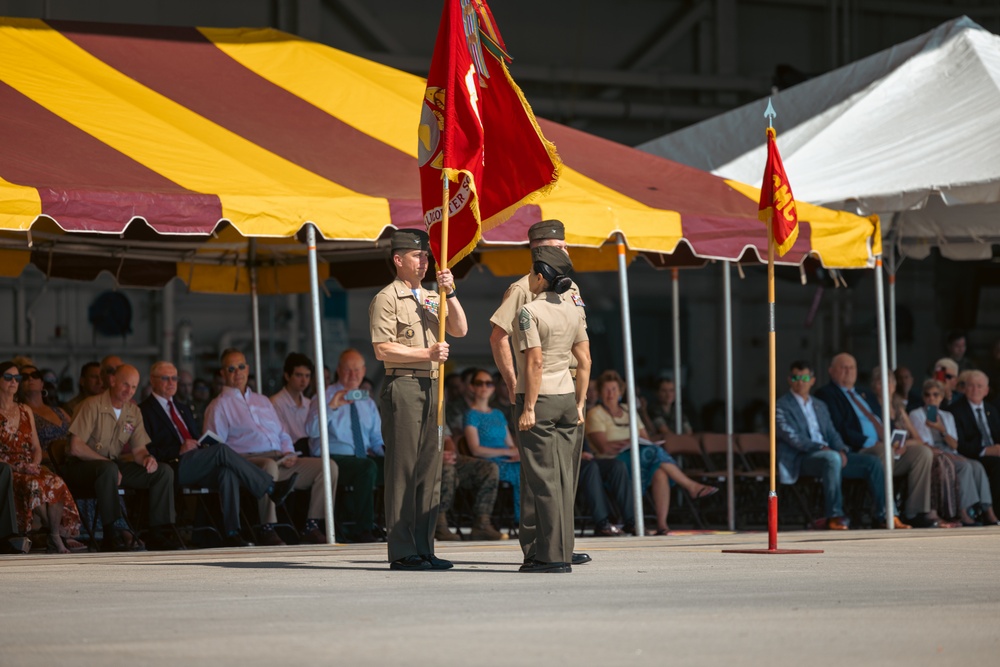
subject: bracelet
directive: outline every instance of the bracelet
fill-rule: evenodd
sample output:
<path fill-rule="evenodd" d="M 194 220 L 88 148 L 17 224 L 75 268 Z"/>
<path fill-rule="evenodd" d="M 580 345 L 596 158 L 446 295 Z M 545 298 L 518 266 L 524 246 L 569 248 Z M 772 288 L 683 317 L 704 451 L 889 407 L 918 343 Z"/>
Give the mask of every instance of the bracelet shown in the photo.
<path fill-rule="evenodd" d="M 457 298 L 457 290 L 454 290 L 450 293 L 446 294 L 446 298 L 448 299 Z"/>

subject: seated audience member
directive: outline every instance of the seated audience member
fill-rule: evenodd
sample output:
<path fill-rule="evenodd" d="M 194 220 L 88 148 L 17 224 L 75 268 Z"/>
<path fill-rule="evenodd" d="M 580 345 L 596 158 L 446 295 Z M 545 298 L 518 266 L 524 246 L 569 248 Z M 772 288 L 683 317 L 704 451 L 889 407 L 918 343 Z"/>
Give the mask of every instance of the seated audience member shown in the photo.
<path fill-rule="evenodd" d="M 110 388 L 111 378 L 115 373 L 118 367 L 124 364 L 122 360 L 118 355 L 107 355 L 100 361 L 100 366 L 102 385 L 103 390 Z"/>
<path fill-rule="evenodd" d="M 956 470 L 951 458 L 937 456 L 937 450 L 931 448 L 933 459 L 931 474 L 931 517 L 958 517 L 959 513 Z M 904 400 L 896 394 L 895 374 L 888 374 L 890 402 L 890 429 L 903 431 L 907 434 L 903 446 L 908 447 L 926 446 L 919 432 L 910 419 L 906 409 Z M 881 368 L 876 366 L 872 373 L 871 382 L 872 393 L 868 397 L 868 401 L 874 414 L 881 415 L 882 379 Z M 957 523 L 945 527 L 959 527 Z"/>
<path fill-rule="evenodd" d="M 259 499 L 267 495 L 280 505 L 292 490 L 291 478 L 283 482 L 274 482 L 268 474 L 242 457 L 225 444 L 219 443 L 200 447 L 197 439 L 201 434 L 187 405 L 174 401 L 178 380 L 177 369 L 171 362 L 161 361 L 154 364 L 150 371 L 151 394 L 140 405 L 144 426 L 150 439 L 147 449 L 159 462 L 176 465 L 176 480 L 179 485 L 205 487 L 218 491 L 223 514 L 224 545 L 232 547 L 253 546 L 240 535 L 240 487 L 245 488 L 255 497 Z"/>
<path fill-rule="evenodd" d="M 295 450 L 301 453 L 308 452 L 309 442 L 306 430 L 306 421 L 310 406 L 310 399 L 305 396 L 305 392 L 310 386 L 315 367 L 311 359 L 301 353 L 291 353 L 285 359 L 283 372 L 284 382 L 283 388 L 269 398 L 280 419 L 285 432 L 291 437 Z"/>
<path fill-rule="evenodd" d="M 149 522 L 153 529 L 146 542 L 152 549 L 171 549 L 182 548 L 174 536 L 172 527 L 175 520 L 173 470 L 167 465 L 160 466 L 156 458 L 145 449 L 150 440 L 145 430 L 140 409 L 131 400 L 140 382 L 139 371 L 132 366 L 123 364 L 109 377 L 110 387 L 102 394 L 87 399 L 78 407 L 70 427 L 69 457 L 63 468 L 64 476 L 71 487 L 93 490 L 97 500 L 97 507 L 104 529 L 103 550 L 121 551 L 128 550 L 128 538 L 114 525 L 121 515 L 118 487 L 149 490 Z"/>
<path fill-rule="evenodd" d="M 477 369 L 472 367 L 462 370 L 457 383 L 453 382 L 455 386 L 453 391 L 457 390 L 455 398 L 446 402 L 446 412 L 445 416 L 447 424 L 453 433 L 463 434 L 465 423 L 465 415 L 471 407 L 474 396 L 471 380 Z"/>
<path fill-rule="evenodd" d="M 992 496 L 988 478 L 982 464 L 977 460 L 967 458 L 958 453 L 958 435 L 954 416 L 940 408 L 944 393 L 941 382 L 931 379 L 923 383 L 923 394 L 924 406 L 914 410 L 910 414 L 911 421 L 924 442 L 935 449 L 935 456 L 951 460 L 955 470 L 958 482 L 958 515 L 963 525 L 978 525 L 969 512 L 977 506 L 982 510 L 985 522 L 997 524 L 997 518 L 992 507 Z"/>
<path fill-rule="evenodd" d="M 634 475 L 635 471 L 631 469 L 629 417 L 628 407 L 620 403 L 624 383 L 616 371 L 610 370 L 601 374 L 597 381 L 598 387 L 599 403 L 586 414 L 586 435 L 596 458 L 605 459 L 617 457 L 630 467 L 630 473 Z M 657 535 L 668 535 L 667 516 L 669 512 L 671 481 L 680 485 L 694 498 L 705 498 L 717 492 L 719 488 L 698 483 L 687 476 L 665 449 L 650 442 L 644 429 L 640 428 L 640 477 L 643 490 L 651 489 L 657 518 Z"/>
<path fill-rule="evenodd" d="M 514 498 L 514 520 L 520 522 L 520 486 L 521 470 L 519 452 L 507 425 L 507 419 L 501 411 L 490 407 L 489 403 L 494 391 L 494 383 L 490 373 L 481 369 L 473 369 L 469 381 L 472 398 L 471 404 L 464 417 L 464 434 L 469 452 L 475 457 L 488 460 L 497 464 L 499 472 L 499 480 L 512 485 Z"/>
<path fill-rule="evenodd" d="M 36 430 L 42 450 L 44 464 L 48 459 L 48 448 L 53 441 L 68 438 L 71 416 L 59 407 L 50 405 L 46 400 L 44 385 L 41 372 L 33 366 L 23 366 L 21 370 L 22 379 L 18 396 L 18 400 L 30 408 L 34 416 Z"/>
<path fill-rule="evenodd" d="M 494 392 L 490 402 L 490 406 L 501 411 L 504 415 L 507 421 L 507 428 L 516 440 L 517 426 L 514 420 L 514 406 L 509 399 L 510 395 L 502 375 L 498 370 L 492 374 L 494 385 Z"/>
<path fill-rule="evenodd" d="M 899 366 L 895 372 L 896 384 L 897 388 L 896 393 L 905 403 L 907 411 L 909 412 L 922 405 L 920 387 L 916 386 L 914 377 L 908 367 L 904 366 Z"/>
<path fill-rule="evenodd" d="M 232 449 L 269 474 L 274 481 L 286 481 L 297 475 L 293 483 L 295 490 L 311 490 L 303 541 L 316 544 L 326 544 L 326 535 L 318 526 L 324 518 L 325 507 L 322 462 L 314 458 L 300 458 L 295 452 L 291 438 L 282 428 L 281 422 L 270 400 L 248 389 L 249 367 L 242 352 L 231 348 L 224 351 L 221 357 L 221 375 L 225 383 L 219 395 L 207 407 L 205 415 L 205 430 L 213 432 Z M 277 520 L 274 503 L 266 496 L 261 499 L 259 508 L 263 523 L 257 537 L 258 545 L 279 546 L 285 544 L 273 529 Z M 331 464 L 331 487 L 336 488 L 336 466 Z"/>
<path fill-rule="evenodd" d="M 203 428 L 203 419 L 205 410 L 212 398 L 212 392 L 210 384 L 206 381 L 197 377 L 193 382 L 192 401 L 191 408 L 197 424 L 199 428 Z"/>
<path fill-rule="evenodd" d="M 829 410 L 835 427 L 845 444 L 854 452 L 879 457 L 885 471 L 885 448 L 882 444 L 883 430 L 881 419 L 868 401 L 859 394 L 855 387 L 857 379 L 857 362 L 852 355 L 843 352 L 832 359 L 829 371 L 831 382 L 815 392 L 815 397 L 823 401 Z M 937 527 L 938 521 L 931 509 L 931 473 L 934 458 L 930 449 L 921 445 L 897 448 L 894 454 L 901 457 L 892 463 L 893 475 L 906 475 L 908 482 L 908 492 L 904 522 L 915 527 Z"/>
<path fill-rule="evenodd" d="M 661 438 L 676 432 L 676 390 L 674 381 L 670 379 L 661 379 L 658 384 L 656 400 L 648 410 L 649 419 L 655 436 Z M 682 428 L 685 435 L 693 432 L 692 425 L 686 409 L 682 406 Z"/>
<path fill-rule="evenodd" d="M 29 552 L 31 547 L 31 540 L 22 536 L 18 528 L 13 482 L 13 472 L 10 466 L 5 463 L 0 462 L 0 554 L 25 554 Z"/>
<path fill-rule="evenodd" d="M 444 432 L 440 501 L 439 512 L 435 532 L 435 539 L 439 541 L 449 541 L 460 540 L 460 536 L 451 532 L 447 523 L 447 514 L 453 505 L 456 490 L 460 488 L 470 491 L 472 495 L 472 515 L 475 517 L 470 534 L 471 540 L 488 541 L 500 540 L 504 537 L 492 524 L 491 516 L 497 499 L 499 478 L 498 465 L 488 460 L 475 458 L 458 452 L 450 429 L 445 423 Z"/>
<path fill-rule="evenodd" d="M 340 356 L 337 369 L 337 382 L 326 388 L 329 455 L 338 471 L 338 482 L 345 490 L 342 511 L 353 526 L 344 528 L 346 541 L 368 543 L 378 541 L 373 529 L 375 525 L 374 508 L 374 493 L 378 480 L 378 460 L 384 460 L 385 451 L 381 430 L 381 419 L 374 400 L 368 395 L 355 399 L 347 399 L 348 392 L 357 391 L 366 371 L 365 360 L 356 349 L 347 349 Z M 309 449 L 313 457 L 321 456 L 319 402 L 315 397 L 309 405 L 304 426 L 309 439 Z"/>
<path fill-rule="evenodd" d="M 43 368 L 38 370 L 41 375 L 43 390 L 42 398 L 44 403 L 50 407 L 61 407 L 62 405 L 58 395 L 58 388 L 59 380 L 58 376 L 53 369 Z"/>
<path fill-rule="evenodd" d="M 99 362 L 87 362 L 81 369 L 80 377 L 78 382 L 79 392 L 65 404 L 65 410 L 72 416 L 79 405 L 89 397 L 98 395 L 104 391 L 101 373 L 101 367 Z"/>
<path fill-rule="evenodd" d="M 788 381 L 791 390 L 777 400 L 776 409 L 777 464 L 780 482 L 784 484 L 796 484 L 800 474 L 818 478 L 823 488 L 826 527 L 832 530 L 846 530 L 850 527 L 843 508 L 842 479 L 864 479 L 873 498 L 872 512 L 876 525 L 884 526 L 886 514 L 884 471 L 878 459 L 853 452 L 846 446 L 835 428 L 826 405 L 810 396 L 810 390 L 815 385 L 816 377 L 807 362 L 797 361 L 791 365 Z M 894 528 L 910 528 L 895 517 Z"/>
<path fill-rule="evenodd" d="M 70 553 L 63 540 L 79 533 L 80 519 L 72 496 L 63 479 L 41 466 L 42 452 L 35 428 L 33 413 L 28 407 L 15 401 L 21 377 L 18 367 L 12 362 L 0 363 L 0 461 L 11 468 L 15 509 L 20 532 L 27 533 L 31 529 L 33 512 L 40 512 L 48 531 L 47 552 L 52 553 Z"/>
<path fill-rule="evenodd" d="M 954 361 L 959 372 L 976 369 L 976 366 L 972 359 L 967 356 L 967 336 L 965 331 L 953 331 L 948 334 L 945 345 L 947 357 Z"/>
<path fill-rule="evenodd" d="M 962 396 L 957 390 L 957 386 L 959 370 L 957 365 L 952 359 L 945 357 L 935 362 L 933 370 L 933 378 L 941 382 L 944 388 L 945 394 L 942 405 L 946 407 Z"/>
<path fill-rule="evenodd" d="M 579 475 L 577 496 L 589 512 L 594 522 L 594 535 L 598 537 L 613 537 L 636 532 L 634 505 L 627 465 L 616 458 L 597 459 L 585 441 Z M 624 529 L 619 529 L 611 520 L 611 510 L 609 500 L 614 502 L 624 523 Z"/>
<path fill-rule="evenodd" d="M 979 461 L 984 468 L 989 479 L 991 494 L 994 498 L 1000 496 L 1000 440 L 1000 416 L 996 407 L 984 401 L 989 392 L 989 381 L 986 375 L 980 371 L 974 371 L 967 380 L 966 387 L 967 394 L 948 408 L 954 417 L 958 438 L 958 452 L 970 460 Z"/>

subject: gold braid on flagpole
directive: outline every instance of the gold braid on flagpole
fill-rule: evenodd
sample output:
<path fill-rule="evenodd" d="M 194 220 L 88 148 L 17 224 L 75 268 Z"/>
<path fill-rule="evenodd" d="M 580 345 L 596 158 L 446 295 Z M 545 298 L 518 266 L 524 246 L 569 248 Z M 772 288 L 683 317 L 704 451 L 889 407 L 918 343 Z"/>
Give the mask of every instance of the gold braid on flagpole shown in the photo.
<path fill-rule="evenodd" d="M 441 228 L 441 252 L 439 271 L 448 267 L 448 238 L 450 183 L 449 178 L 442 173 L 443 191 L 442 217 Z M 444 363 L 438 361 L 438 406 L 437 414 L 438 436 L 438 451 L 443 451 L 443 433 L 445 416 L 444 405 Z M 439 315 L 438 342 L 445 342 L 446 336 L 446 325 L 448 306 L 445 288 L 438 282 L 439 296 Z"/>

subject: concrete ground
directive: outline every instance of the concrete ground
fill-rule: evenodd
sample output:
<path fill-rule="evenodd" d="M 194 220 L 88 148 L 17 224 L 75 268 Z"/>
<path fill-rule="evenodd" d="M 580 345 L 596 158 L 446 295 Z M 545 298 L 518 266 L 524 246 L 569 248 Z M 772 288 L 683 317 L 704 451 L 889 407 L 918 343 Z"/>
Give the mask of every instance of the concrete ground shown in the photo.
<path fill-rule="evenodd" d="M 782 533 L 779 547 L 824 550 L 820 555 L 750 555 L 721 553 L 722 549 L 765 547 L 766 534 L 752 533 L 578 540 L 577 551 L 588 551 L 595 560 L 564 575 L 519 574 L 520 553 L 515 542 L 439 544 L 438 554 L 456 562 L 452 571 L 401 573 L 387 570 L 384 545 L 226 549 L 179 552 L 0 557 L 0 665 L 379 665 L 853 665 L 995 665 L 1000 663 L 1000 527 L 945 530 L 873 531 Z"/>

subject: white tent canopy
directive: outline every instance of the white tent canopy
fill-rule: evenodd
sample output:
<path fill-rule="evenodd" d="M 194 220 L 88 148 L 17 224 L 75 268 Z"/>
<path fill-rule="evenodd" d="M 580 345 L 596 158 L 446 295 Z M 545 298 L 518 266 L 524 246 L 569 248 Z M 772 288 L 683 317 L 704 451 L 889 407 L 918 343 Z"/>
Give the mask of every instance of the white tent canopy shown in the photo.
<path fill-rule="evenodd" d="M 1000 38 L 963 16 L 940 26 L 933 31 L 774 95 L 779 147 L 797 199 L 867 215 L 882 215 L 884 233 L 903 254 L 918 258 L 926 256 L 935 245 L 950 259 L 985 259 L 992 256 L 991 244 L 1000 242 Z M 764 99 L 639 146 L 643 150 L 745 183 L 759 183 L 767 153 L 763 128 Z"/>

